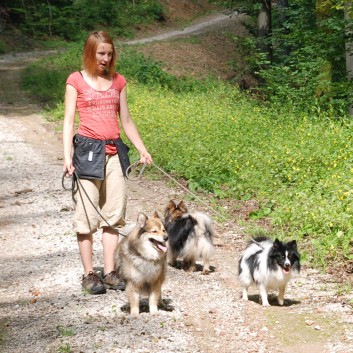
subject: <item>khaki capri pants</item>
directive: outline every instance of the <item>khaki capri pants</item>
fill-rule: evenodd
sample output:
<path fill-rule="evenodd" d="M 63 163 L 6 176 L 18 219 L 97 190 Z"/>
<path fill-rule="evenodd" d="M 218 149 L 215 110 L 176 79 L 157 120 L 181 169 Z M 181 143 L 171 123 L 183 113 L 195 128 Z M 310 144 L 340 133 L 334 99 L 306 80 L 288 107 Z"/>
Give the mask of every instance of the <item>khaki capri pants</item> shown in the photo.
<path fill-rule="evenodd" d="M 104 218 L 113 228 L 117 228 L 122 227 L 126 224 L 125 221 L 127 197 L 127 189 L 125 180 L 121 168 L 118 154 L 114 155 L 106 155 L 105 166 L 105 176 L 104 180 L 92 179 L 80 179 L 82 185 L 93 204 L 97 207 Z M 73 194 L 73 198 L 75 206 L 75 214 L 73 222 L 74 231 L 79 234 L 91 234 L 108 225 L 98 214 L 87 197 L 85 193 L 81 188 L 80 183 L 78 183 L 78 188 Z"/>

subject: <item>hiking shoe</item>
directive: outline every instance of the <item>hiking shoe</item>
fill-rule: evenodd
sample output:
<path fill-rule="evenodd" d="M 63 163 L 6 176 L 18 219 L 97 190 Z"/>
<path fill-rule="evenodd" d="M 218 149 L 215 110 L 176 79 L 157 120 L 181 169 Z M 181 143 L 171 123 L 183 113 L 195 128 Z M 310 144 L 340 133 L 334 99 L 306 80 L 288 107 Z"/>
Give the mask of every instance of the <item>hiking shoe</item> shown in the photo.
<path fill-rule="evenodd" d="M 125 283 L 121 278 L 120 280 L 116 271 L 112 271 L 103 277 L 103 282 L 106 288 L 111 289 L 117 290 L 117 289 L 121 290 L 125 290 Z"/>
<path fill-rule="evenodd" d="M 82 279 L 82 288 L 86 290 L 91 294 L 102 294 L 106 293 L 106 289 L 101 279 L 97 273 L 91 271 L 87 276 L 83 276 Z"/>

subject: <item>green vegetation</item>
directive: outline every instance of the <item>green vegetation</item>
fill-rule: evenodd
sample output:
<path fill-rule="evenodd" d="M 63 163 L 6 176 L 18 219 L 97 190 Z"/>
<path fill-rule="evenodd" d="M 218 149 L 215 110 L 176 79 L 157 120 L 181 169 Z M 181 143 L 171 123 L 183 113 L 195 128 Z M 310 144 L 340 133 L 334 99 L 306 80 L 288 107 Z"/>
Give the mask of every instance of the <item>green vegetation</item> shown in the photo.
<path fill-rule="evenodd" d="M 30 1 L 16 0 L 5 0 L 1 3 L 7 10 L 9 16 L 6 25 L 10 26 L 14 26 L 24 34 L 36 39 L 55 38 L 63 38 L 67 40 L 78 40 L 86 35 L 87 31 L 95 30 L 99 25 L 99 28 L 110 28 L 115 35 L 131 36 L 133 26 L 149 23 L 157 20 L 164 21 L 164 9 L 159 0 L 138 1 L 124 0 L 98 0 L 94 1 L 88 0 L 53 0 L 49 1 L 37 0 Z"/>
<path fill-rule="evenodd" d="M 62 344 L 58 349 L 58 352 L 63 353 L 69 353 L 73 352 L 73 351 L 69 343 L 64 343 L 66 344 Z"/>
<path fill-rule="evenodd" d="M 3 345 L 5 340 L 5 339 L 8 330 L 6 322 L 5 323 L 2 319 L 0 322 L 0 350 Z"/>
<path fill-rule="evenodd" d="M 285 346 L 291 346 L 296 345 L 300 340 L 303 351 L 310 351 L 313 344 L 321 342 L 325 342 L 330 338 L 334 337 L 344 329 L 337 318 L 334 322 L 332 318 L 326 318 L 319 314 L 315 313 L 310 313 L 310 316 L 306 313 L 291 313 L 291 315 L 285 315 L 281 310 L 274 310 L 264 312 L 268 319 L 268 325 L 272 328 L 274 328 L 281 343 Z M 307 324 L 308 316 L 312 322 L 314 322 L 313 326 Z M 323 328 L 319 330 L 317 330 L 313 327 L 317 325 Z M 284 329 L 291 326 L 292 330 Z M 304 347 L 306 343 L 308 346 Z"/>
<path fill-rule="evenodd" d="M 4 42 L 0 40 L 0 54 L 4 54 L 6 52 L 5 48 L 6 46 Z"/>
<path fill-rule="evenodd" d="M 238 200 L 257 199 L 260 204 L 259 209 L 252 212 L 246 225 L 250 233 L 256 221 L 265 218 L 272 223 L 274 235 L 287 239 L 294 238 L 300 240 L 301 247 L 306 249 L 305 258 L 313 264 L 324 268 L 329 261 L 345 261 L 353 258 L 352 250 L 353 148 L 351 141 L 352 121 L 344 116 L 338 119 L 300 112 L 289 104 L 274 108 L 251 99 L 233 85 L 211 79 L 204 81 L 176 78 L 163 72 L 158 64 L 129 49 L 121 48 L 119 70 L 127 76 L 130 110 L 157 165 L 176 176 L 186 179 L 191 190 L 214 196 L 217 200 L 232 200 L 235 208 Z M 51 92 L 44 100 L 51 104 L 56 103 L 56 107 L 49 110 L 50 117 L 63 118 L 63 92 L 66 72 L 70 69 L 74 70 L 78 67 L 77 47 L 73 47 L 58 58 L 46 59 L 29 67 L 23 81 L 36 92 Z M 34 66 L 38 76 L 35 84 L 27 84 L 33 79 L 30 74 Z"/>
<path fill-rule="evenodd" d="M 277 2 L 269 0 L 223 0 L 224 4 L 249 16 L 245 24 L 251 34 L 246 38 L 234 38 L 238 43 L 248 64 L 248 70 L 258 78 L 260 84 L 258 89 L 266 100 L 270 102 L 272 106 L 287 103 L 300 110 L 317 116 L 330 114 L 334 116 L 344 114 L 352 103 L 352 82 L 350 78 L 352 69 L 346 58 L 346 49 L 352 45 L 353 11 L 353 4 L 340 0 L 320 0 L 314 1 L 294 0 Z M 268 19 L 261 28 L 258 22 L 262 16 Z M 352 49 L 347 49 L 349 56 Z"/>
<path fill-rule="evenodd" d="M 60 336 L 65 337 L 70 337 L 75 335 L 75 332 L 73 328 L 69 327 L 58 326 L 57 328 L 59 332 Z"/>

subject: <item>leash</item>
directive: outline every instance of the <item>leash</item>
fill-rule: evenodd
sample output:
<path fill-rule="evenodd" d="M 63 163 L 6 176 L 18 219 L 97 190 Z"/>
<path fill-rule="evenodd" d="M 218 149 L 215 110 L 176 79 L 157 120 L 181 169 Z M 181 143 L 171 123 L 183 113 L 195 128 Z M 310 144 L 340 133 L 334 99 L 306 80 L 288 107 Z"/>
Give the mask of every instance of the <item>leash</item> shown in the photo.
<path fill-rule="evenodd" d="M 139 160 L 131 164 L 130 165 L 126 170 L 126 178 L 131 181 L 136 181 L 140 179 L 141 178 L 144 171 L 147 165 L 147 163 L 144 163 L 141 168 L 136 177 L 130 175 L 133 173 L 133 169 L 131 168 L 135 168 L 140 165 L 140 164 Z"/>
<path fill-rule="evenodd" d="M 74 175 L 70 177 L 72 181 L 71 187 L 66 187 L 65 184 L 66 170 L 63 174 L 62 179 L 62 185 L 64 189 L 64 190 L 69 191 L 76 192 L 78 189 L 78 184 L 85 194 L 88 200 L 92 206 L 98 214 L 100 216 L 110 229 L 114 231 L 117 235 L 122 235 L 123 237 L 127 237 L 122 233 L 121 233 L 111 226 L 99 210 L 94 204 L 90 198 L 87 192 L 83 186 L 80 179 L 77 174 L 74 170 Z"/>
<path fill-rule="evenodd" d="M 225 221 L 229 223 L 235 227 L 239 227 L 231 221 L 218 211 L 212 207 L 204 201 L 197 195 L 184 186 L 169 174 L 160 167 L 153 162 L 150 163 L 163 174 L 173 181 L 175 183 L 185 191 L 192 196 L 201 203 L 208 209 L 210 210 L 216 215 Z M 139 161 L 137 161 L 130 165 L 126 172 L 128 180 L 135 181 L 139 180 L 141 178 L 147 164 L 145 162 L 141 169 L 135 177 L 130 177 L 130 173 L 133 167 L 135 167 L 140 164 Z M 252 243 L 254 243 L 263 249 L 263 246 L 252 237 L 245 233 L 241 231 L 241 234 L 248 238 Z"/>
<path fill-rule="evenodd" d="M 173 177 L 153 162 L 150 163 L 163 174 L 170 179 L 187 193 L 189 194 L 201 203 L 208 209 L 212 211 L 215 215 L 234 226 L 235 227 L 239 227 L 231 221 L 218 211 L 212 207 L 204 201 L 197 195 L 191 191 L 179 182 Z M 93 203 L 89 197 L 80 180 L 75 170 L 73 177 L 72 178 L 72 185 L 68 189 L 65 185 L 66 172 L 63 173 L 62 182 L 63 189 L 74 192 L 77 191 L 77 183 L 78 183 L 88 199 L 92 206 L 107 225 L 111 229 L 116 233 L 126 237 L 126 235 L 120 233 L 112 227 Z M 126 170 L 126 178 L 131 181 L 135 181 L 140 180 L 148 163 L 144 163 L 141 168 L 138 172 L 136 176 L 132 176 L 133 169 L 140 165 L 140 161 L 138 160 L 130 165 Z M 252 243 L 254 243 L 263 249 L 263 246 L 252 237 L 242 231 L 241 234 L 248 238 Z"/>

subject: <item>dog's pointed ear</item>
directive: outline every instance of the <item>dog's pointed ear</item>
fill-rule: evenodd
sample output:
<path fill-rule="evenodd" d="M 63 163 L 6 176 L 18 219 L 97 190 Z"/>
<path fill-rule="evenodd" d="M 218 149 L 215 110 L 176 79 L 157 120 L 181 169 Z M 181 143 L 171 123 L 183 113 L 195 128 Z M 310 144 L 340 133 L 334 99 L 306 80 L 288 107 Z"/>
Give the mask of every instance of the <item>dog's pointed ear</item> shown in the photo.
<path fill-rule="evenodd" d="M 278 238 L 276 238 L 273 244 L 273 248 L 276 250 L 278 250 L 280 248 L 281 242 Z"/>
<path fill-rule="evenodd" d="M 297 250 L 297 244 L 296 240 L 293 240 L 287 243 L 287 245 L 291 247 L 295 250 Z"/>
<path fill-rule="evenodd" d="M 169 206 L 170 205 L 174 207 L 176 207 L 176 203 L 172 200 L 170 200 L 169 202 Z"/>
<path fill-rule="evenodd" d="M 174 201 L 172 200 L 170 200 L 167 206 L 167 208 L 169 211 L 173 211 L 176 207 L 176 205 Z"/>
<path fill-rule="evenodd" d="M 155 211 L 153 217 L 159 219 L 160 219 L 159 215 L 157 211 Z"/>
<path fill-rule="evenodd" d="M 186 206 L 185 205 L 184 201 L 182 201 L 178 204 L 177 208 L 179 208 L 182 213 L 187 213 L 188 211 Z"/>
<path fill-rule="evenodd" d="M 141 228 L 144 228 L 147 220 L 148 220 L 148 217 L 142 212 L 141 211 L 138 215 L 137 221 L 137 225 Z"/>
<path fill-rule="evenodd" d="M 190 215 L 189 214 L 189 218 L 192 224 L 192 225 L 196 225 L 198 223 L 196 218 L 195 218 Z"/>

